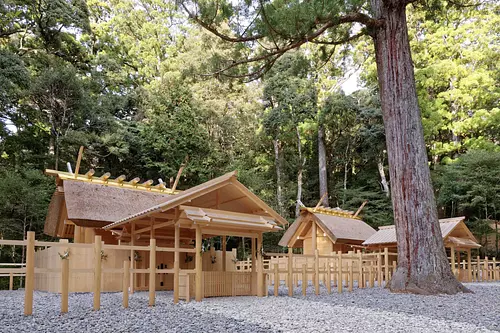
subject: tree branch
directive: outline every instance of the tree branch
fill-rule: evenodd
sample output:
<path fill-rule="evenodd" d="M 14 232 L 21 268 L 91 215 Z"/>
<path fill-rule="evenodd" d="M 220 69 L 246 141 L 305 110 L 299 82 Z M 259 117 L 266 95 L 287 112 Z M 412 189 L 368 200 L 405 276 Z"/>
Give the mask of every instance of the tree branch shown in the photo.
<path fill-rule="evenodd" d="M 197 15 L 188 10 L 188 9 L 184 3 L 182 2 L 181 4 L 184 9 L 188 14 L 189 18 L 192 19 L 204 28 L 217 36 L 222 39 L 229 42 L 243 42 L 256 41 L 256 40 L 264 38 L 264 35 L 260 35 L 244 37 L 232 37 L 224 34 L 220 32 L 215 28 L 203 21 L 199 19 Z"/>

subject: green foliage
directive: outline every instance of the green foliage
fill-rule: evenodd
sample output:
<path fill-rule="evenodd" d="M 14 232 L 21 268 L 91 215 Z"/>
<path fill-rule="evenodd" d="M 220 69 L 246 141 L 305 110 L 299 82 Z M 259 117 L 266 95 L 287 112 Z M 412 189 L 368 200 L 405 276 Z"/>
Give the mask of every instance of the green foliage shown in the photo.
<path fill-rule="evenodd" d="M 278 211 L 276 163 L 272 140 L 279 140 L 284 215 L 293 216 L 297 194 L 298 169 L 303 171 L 302 203 L 312 207 L 318 202 L 317 124 L 325 126 L 330 205 L 355 210 L 368 199 L 361 216 L 373 226 L 393 224 L 390 200 L 381 189 L 378 162 L 385 166 L 385 138 L 377 90 L 372 88 L 375 78 L 369 49 L 363 40 L 356 48 L 306 43 L 302 49 L 273 59 L 274 67 L 240 66 L 221 74 L 218 69 L 230 66 L 237 59 L 262 55 L 277 45 L 283 47 L 288 39 L 303 38 L 315 27 L 334 17 L 364 9 L 365 1 L 282 1 L 264 2 L 266 19 L 250 1 L 238 4 L 228 1 L 198 1 L 199 17 L 232 36 L 265 34 L 273 37 L 266 43 L 245 42 L 233 45 L 188 22 L 178 3 L 155 0 L 54 0 L 0 0 L 0 233 L 7 238 L 21 238 L 26 227 L 40 234 L 53 184 L 39 172 L 46 168 L 65 169 L 66 161 L 74 164 L 80 144 L 86 147 L 81 170 L 94 169 L 98 175 L 104 173 L 166 181 L 175 176 L 186 155 L 190 158 L 179 186 L 187 188 L 232 170 L 239 170 L 239 180 Z M 475 230 L 481 230 L 488 219 L 498 218 L 497 157 L 500 128 L 499 90 L 498 5 L 486 2 L 481 8 L 449 9 L 445 15 L 436 10 L 432 17 L 413 10 L 409 16 L 418 88 L 429 154 L 436 165 L 449 163 L 435 173 L 439 203 L 444 209 L 444 215 L 466 214 Z M 338 88 L 351 61 L 365 61 L 365 70 L 361 75 L 367 88 L 346 97 Z M 347 24 L 327 29 L 325 41 L 341 40 L 357 32 Z M 281 251 L 276 245 L 281 233 L 264 236 L 265 251 Z M 242 76 L 258 70 L 265 74 L 262 80 L 244 83 Z M 1 260 L 18 260 L 20 254 L 4 247 Z M 460 155 L 471 149 L 483 149 L 489 152 Z M 435 9 L 443 8 L 444 2 L 433 2 Z M 241 20 L 252 15 L 258 16 L 254 21 Z"/>

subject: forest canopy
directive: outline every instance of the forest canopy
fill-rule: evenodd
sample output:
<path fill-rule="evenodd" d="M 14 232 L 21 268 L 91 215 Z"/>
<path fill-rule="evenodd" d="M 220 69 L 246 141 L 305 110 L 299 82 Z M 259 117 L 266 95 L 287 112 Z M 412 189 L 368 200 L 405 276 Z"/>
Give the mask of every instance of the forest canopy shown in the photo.
<path fill-rule="evenodd" d="M 86 146 L 81 169 L 145 179 L 170 179 L 189 155 L 179 187 L 185 189 L 232 170 L 238 170 L 240 180 L 287 219 L 293 222 L 299 205 L 314 206 L 320 198 L 319 151 L 324 150 L 329 206 L 355 210 L 368 199 L 362 214 L 364 220 L 373 226 L 393 224 L 384 131 L 372 47 L 364 35 L 342 46 L 331 47 L 310 43 L 277 59 L 273 67 L 258 79 L 248 82 L 243 67 L 232 68 L 227 77 L 216 72 L 226 60 L 256 51 L 250 45 L 234 47 L 189 20 L 185 11 L 172 2 L 153 0 L 2 0 L 0 4 L 0 219 L 0 236 L 20 239 L 28 229 L 42 234 L 44 218 L 53 188 L 53 180 L 43 175 L 45 168 L 65 170 L 67 162 L 74 164 L 80 146 Z M 441 217 L 465 215 L 472 230 L 482 236 L 493 231 L 485 227 L 489 220 L 500 220 L 500 190 L 498 184 L 500 165 L 500 8 L 497 2 L 484 2 L 479 6 L 448 10 L 427 15 L 410 7 L 408 17 L 411 47 L 428 156 Z M 353 74 L 356 91 L 351 93 L 344 82 Z M 273 250 L 277 240 L 269 238 L 264 245 Z M 13 255 L 1 249 L 3 258 Z"/>

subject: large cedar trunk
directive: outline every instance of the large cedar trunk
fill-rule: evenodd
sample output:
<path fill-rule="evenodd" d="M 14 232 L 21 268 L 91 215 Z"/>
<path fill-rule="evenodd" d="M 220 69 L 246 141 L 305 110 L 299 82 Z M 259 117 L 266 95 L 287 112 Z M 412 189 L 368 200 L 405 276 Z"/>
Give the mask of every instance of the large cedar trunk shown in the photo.
<path fill-rule="evenodd" d="M 429 294 L 442 293 L 451 294 L 467 290 L 453 275 L 446 255 L 437 215 L 437 211 L 431 182 L 420 112 L 418 105 L 412 61 L 409 46 L 405 7 L 407 3 L 397 0 L 372 0 L 372 6 L 376 19 L 384 19 L 384 25 L 373 33 L 375 46 L 380 95 L 387 143 L 392 200 L 398 245 L 398 267 L 388 286 L 393 291 Z"/>
<path fill-rule="evenodd" d="M 329 203 L 328 196 L 322 197 L 328 192 L 327 181 L 327 176 L 326 155 L 325 142 L 324 135 L 325 137 L 324 128 L 321 123 L 318 127 L 318 152 L 319 174 L 319 190 L 320 188 L 319 198 L 323 198 L 322 205 L 329 208 Z"/>

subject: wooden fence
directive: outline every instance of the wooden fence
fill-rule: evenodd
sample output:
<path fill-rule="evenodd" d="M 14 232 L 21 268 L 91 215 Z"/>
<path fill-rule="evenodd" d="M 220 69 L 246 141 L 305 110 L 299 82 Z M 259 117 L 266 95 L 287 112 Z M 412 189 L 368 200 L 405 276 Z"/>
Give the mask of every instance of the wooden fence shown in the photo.
<path fill-rule="evenodd" d="M 201 295 L 206 297 L 215 296 L 232 296 L 261 294 L 257 289 L 257 281 L 263 277 L 268 281 L 264 285 L 264 295 L 272 284 L 276 296 L 281 281 L 286 281 L 289 295 L 293 295 L 294 288 L 302 284 L 302 293 L 306 294 L 306 288 L 310 280 L 315 289 L 315 294 L 319 293 L 320 281 L 330 293 L 332 286 L 337 287 L 338 292 L 342 292 L 345 286 L 351 292 L 355 285 L 360 288 L 380 286 L 389 281 L 396 268 L 396 254 L 387 251 L 376 253 L 349 252 L 348 254 L 339 253 L 328 255 L 319 255 L 317 250 L 315 255 L 300 255 L 290 252 L 286 254 L 268 254 L 269 258 L 264 261 L 264 271 L 260 275 L 252 269 L 251 262 L 246 261 L 235 264 L 237 271 L 228 271 L 224 272 L 210 271 L 201 272 L 201 253 L 199 260 L 200 265 L 195 269 L 180 269 L 178 264 L 172 269 L 159 269 L 156 263 L 157 253 L 167 252 L 176 254 L 181 253 L 197 254 L 196 249 L 186 248 L 174 248 L 156 247 L 156 239 L 150 239 L 150 246 L 114 245 L 106 245 L 101 242 L 101 236 L 95 236 L 94 244 L 70 243 L 66 240 L 55 242 L 36 241 L 34 232 L 28 232 L 27 239 L 22 241 L 10 240 L 0 240 L 0 245 L 26 246 L 26 264 L 6 265 L 10 268 L 0 268 L 0 274 L 9 277 L 11 289 L 13 276 L 25 276 L 25 284 L 24 315 L 31 315 L 33 310 L 33 294 L 36 275 L 43 274 L 60 274 L 61 312 L 68 312 L 69 274 L 92 274 L 93 310 L 100 310 L 100 297 L 103 285 L 102 277 L 105 272 L 118 275 L 121 280 L 124 308 L 128 307 L 130 280 L 136 274 L 149 274 L 149 305 L 155 305 L 156 279 L 157 274 L 170 274 L 177 273 L 181 281 L 177 295 L 174 289 L 174 301 L 184 289 L 184 297 L 187 301 L 194 292 L 195 278 L 203 279 Z M 500 281 L 500 267 L 495 258 L 491 260 L 477 258 L 466 262 L 455 263 L 452 268 L 459 278 L 464 278 L 468 281 Z M 148 251 L 149 268 L 133 268 L 128 257 L 121 268 L 104 268 L 102 263 L 106 250 L 128 250 L 132 259 L 136 251 Z M 60 250 L 58 253 L 61 266 L 56 268 L 35 267 L 36 247 L 41 248 L 53 247 Z M 80 269 L 70 265 L 72 259 L 70 250 L 77 248 L 93 249 L 93 268 Z"/>
<path fill-rule="evenodd" d="M 264 272 L 266 276 L 266 284 L 269 288 L 273 286 L 274 292 L 277 296 L 280 282 L 285 281 L 289 294 L 292 295 L 294 287 L 302 286 L 302 291 L 305 295 L 309 281 L 314 286 L 315 294 L 319 293 L 320 281 L 330 293 L 332 285 L 341 293 L 345 287 L 349 292 L 356 286 L 360 288 L 383 286 L 390 280 L 397 267 L 397 253 L 390 253 L 386 247 L 383 252 L 364 253 L 360 251 L 352 251 L 346 254 L 340 253 L 328 255 L 307 255 L 287 253 L 267 253 L 264 262 Z M 500 264 L 494 257 L 491 261 L 487 257 L 483 259 L 478 257 L 469 261 L 463 261 L 454 265 L 450 263 L 452 270 L 458 279 L 463 282 L 477 282 L 500 281 Z M 251 271 L 252 267 L 250 259 L 235 263 L 238 271 Z"/>

